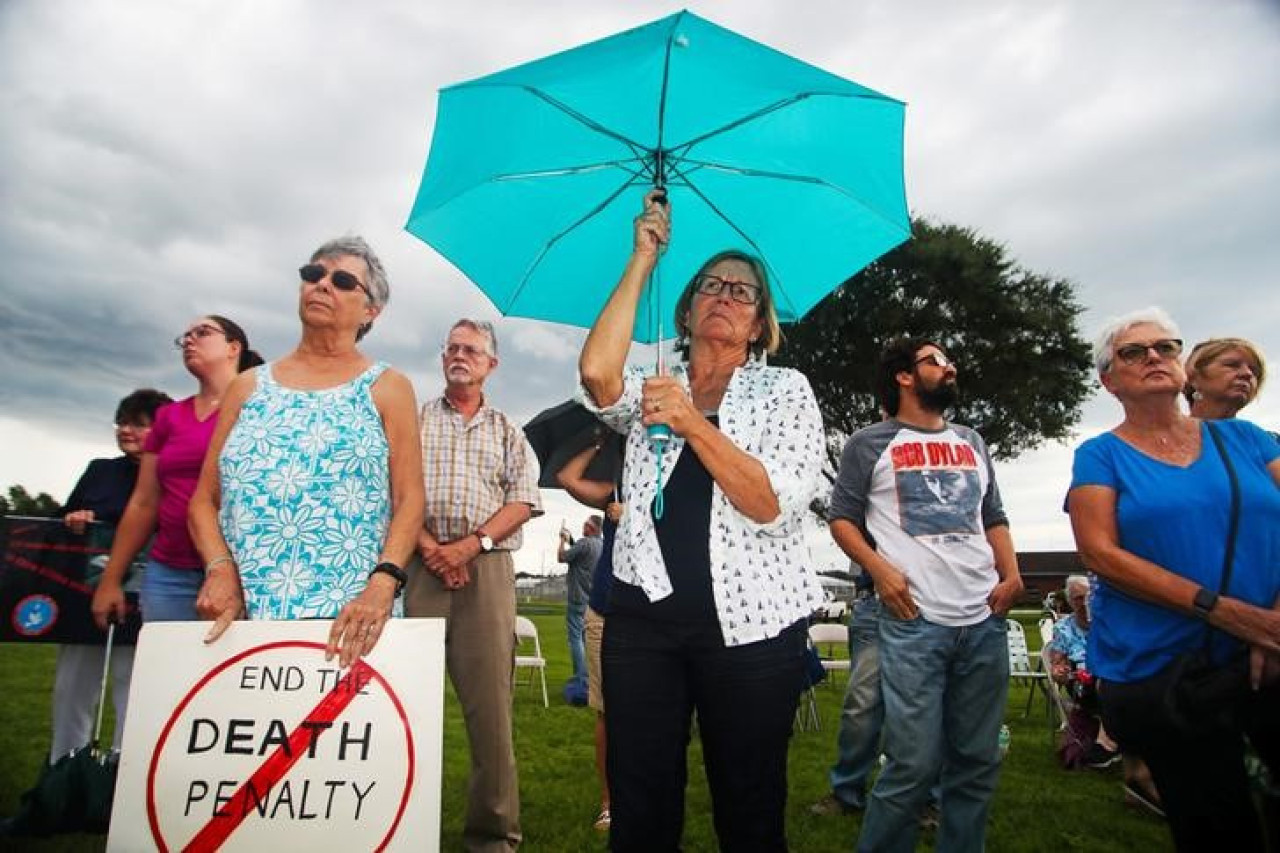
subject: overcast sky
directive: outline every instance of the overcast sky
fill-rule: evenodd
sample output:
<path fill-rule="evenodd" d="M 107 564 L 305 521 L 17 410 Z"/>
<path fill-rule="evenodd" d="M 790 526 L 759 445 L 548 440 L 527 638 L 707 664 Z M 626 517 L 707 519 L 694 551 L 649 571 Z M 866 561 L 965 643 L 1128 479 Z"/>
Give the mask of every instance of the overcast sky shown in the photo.
<path fill-rule="evenodd" d="M 437 89 L 678 12 L 677 4 L 636 0 L 471 0 L 465 3 L 314 0 L 4 0 L 0 8 L 0 365 L 0 487 L 16 482 L 64 499 L 89 458 L 112 454 L 110 419 L 117 399 L 135 387 L 152 385 L 184 397 L 195 389 L 169 342 L 194 316 L 221 312 L 239 321 L 266 358 L 279 357 L 297 341 L 296 267 L 320 241 L 348 231 L 366 236 L 389 268 L 393 300 L 364 347 L 408 373 L 423 398 L 442 387 L 435 354 L 452 319 L 465 314 L 501 319 L 474 286 L 425 244 L 403 231 L 429 147 Z M 906 102 L 906 178 L 912 213 L 972 227 L 1005 245 L 1024 266 L 1077 283 L 1088 337 L 1110 315 L 1156 303 L 1173 313 L 1189 342 L 1213 335 L 1244 335 L 1280 359 L 1280 5 L 1273 0 L 1042 0 L 1038 2 L 866 0 L 690 2 L 691 12 Z M 490 384 L 490 400 L 523 420 L 570 395 L 581 332 L 542 323 L 504 318 L 499 325 L 504 361 Z M 1017 545 L 1023 549 L 1070 548 L 1071 536 L 1060 507 L 1070 468 L 1070 446 L 1053 445 L 998 467 Z M 554 531 L 566 517 L 575 527 L 583 511 L 555 493 L 546 519 L 530 527 L 523 567 L 553 560 Z M 1100 395 L 1087 407 L 1081 437 L 1115 425 L 1119 405 Z M 1280 392 L 1269 386 L 1246 415 L 1272 429 L 1280 425 Z M 815 556 L 822 565 L 836 560 L 825 545 Z"/>

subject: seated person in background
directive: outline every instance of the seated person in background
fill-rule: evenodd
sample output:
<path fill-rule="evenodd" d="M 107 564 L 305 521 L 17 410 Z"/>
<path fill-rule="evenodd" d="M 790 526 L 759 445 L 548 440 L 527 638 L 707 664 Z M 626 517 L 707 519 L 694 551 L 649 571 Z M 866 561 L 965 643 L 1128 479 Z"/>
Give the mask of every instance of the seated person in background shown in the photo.
<path fill-rule="evenodd" d="M 1139 805 L 1161 815 L 1159 798 L 1144 762 L 1134 756 L 1121 756 L 1118 746 L 1100 722 L 1094 679 L 1087 666 L 1087 647 L 1089 627 L 1089 579 L 1082 575 L 1072 575 L 1066 579 L 1065 597 L 1071 608 L 1071 615 L 1058 620 L 1054 627 L 1053 641 L 1045 648 L 1050 677 L 1054 682 L 1067 688 L 1075 703 L 1067 731 L 1068 739 L 1083 733 L 1096 733 L 1081 755 L 1070 760 L 1065 756 L 1069 744 L 1064 744 L 1063 762 L 1068 767 L 1083 765 L 1096 769 L 1107 768 L 1123 757 L 1125 801 L 1132 805 Z"/>

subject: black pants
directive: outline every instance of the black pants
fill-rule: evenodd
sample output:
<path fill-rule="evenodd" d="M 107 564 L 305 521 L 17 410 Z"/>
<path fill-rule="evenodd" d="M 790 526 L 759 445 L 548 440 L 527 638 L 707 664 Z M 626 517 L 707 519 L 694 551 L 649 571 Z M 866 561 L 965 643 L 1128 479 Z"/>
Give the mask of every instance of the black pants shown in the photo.
<path fill-rule="evenodd" d="M 688 625 L 656 621 L 616 612 L 607 616 L 602 648 L 603 685 L 606 709 L 607 761 L 612 820 L 609 847 L 615 851 L 673 851 L 681 849 L 691 712 L 696 709 L 719 846 L 724 851 L 786 851 L 785 812 L 787 788 L 787 753 L 798 697 L 804 683 L 804 625 L 792 626 L 775 638 L 738 647 L 725 647 L 717 624 Z"/>
<path fill-rule="evenodd" d="M 1168 682 L 1167 671 L 1141 682 L 1126 683 L 1106 682 L 1099 689 L 1104 727 L 1125 752 L 1145 759 L 1160 795 L 1177 850 L 1184 852 L 1263 851 L 1259 817 L 1254 809 L 1244 762 L 1244 737 L 1246 733 L 1275 778 L 1280 771 L 1280 683 L 1274 683 L 1249 697 L 1241 713 L 1242 726 L 1233 730 L 1187 734 L 1172 727 L 1164 711 L 1163 698 Z"/>

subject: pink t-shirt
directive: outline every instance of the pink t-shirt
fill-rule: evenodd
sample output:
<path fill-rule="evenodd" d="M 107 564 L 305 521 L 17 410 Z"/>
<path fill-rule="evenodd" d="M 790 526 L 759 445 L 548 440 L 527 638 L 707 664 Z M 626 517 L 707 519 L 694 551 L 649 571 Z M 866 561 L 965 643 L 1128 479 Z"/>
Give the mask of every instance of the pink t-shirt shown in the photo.
<path fill-rule="evenodd" d="M 158 410 L 143 450 L 157 455 L 157 473 L 161 491 L 157 529 L 150 553 L 151 558 L 171 568 L 202 569 L 203 563 L 190 538 L 187 525 L 188 504 L 197 484 L 202 464 L 217 422 L 217 411 L 212 413 L 202 422 L 195 417 L 194 396 L 165 405 Z"/>

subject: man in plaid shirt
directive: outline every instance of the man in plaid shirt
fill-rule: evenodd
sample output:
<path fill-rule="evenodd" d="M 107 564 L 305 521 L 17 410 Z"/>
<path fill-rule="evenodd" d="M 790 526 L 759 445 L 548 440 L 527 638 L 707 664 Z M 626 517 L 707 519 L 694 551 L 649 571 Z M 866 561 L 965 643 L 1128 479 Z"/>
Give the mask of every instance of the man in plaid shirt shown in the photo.
<path fill-rule="evenodd" d="M 514 567 L 511 553 L 522 545 L 521 525 L 541 510 L 536 459 L 518 424 L 486 403 L 483 382 L 498 365 L 496 337 L 491 323 L 462 319 L 454 323 L 442 352 L 445 393 L 423 405 L 420 420 L 426 500 L 425 518 L 406 594 L 406 616 L 446 618 L 446 664 L 464 712 L 472 760 L 463 843 L 471 851 L 512 850 L 520 844 L 519 799 L 511 720 L 515 606 Z"/>

